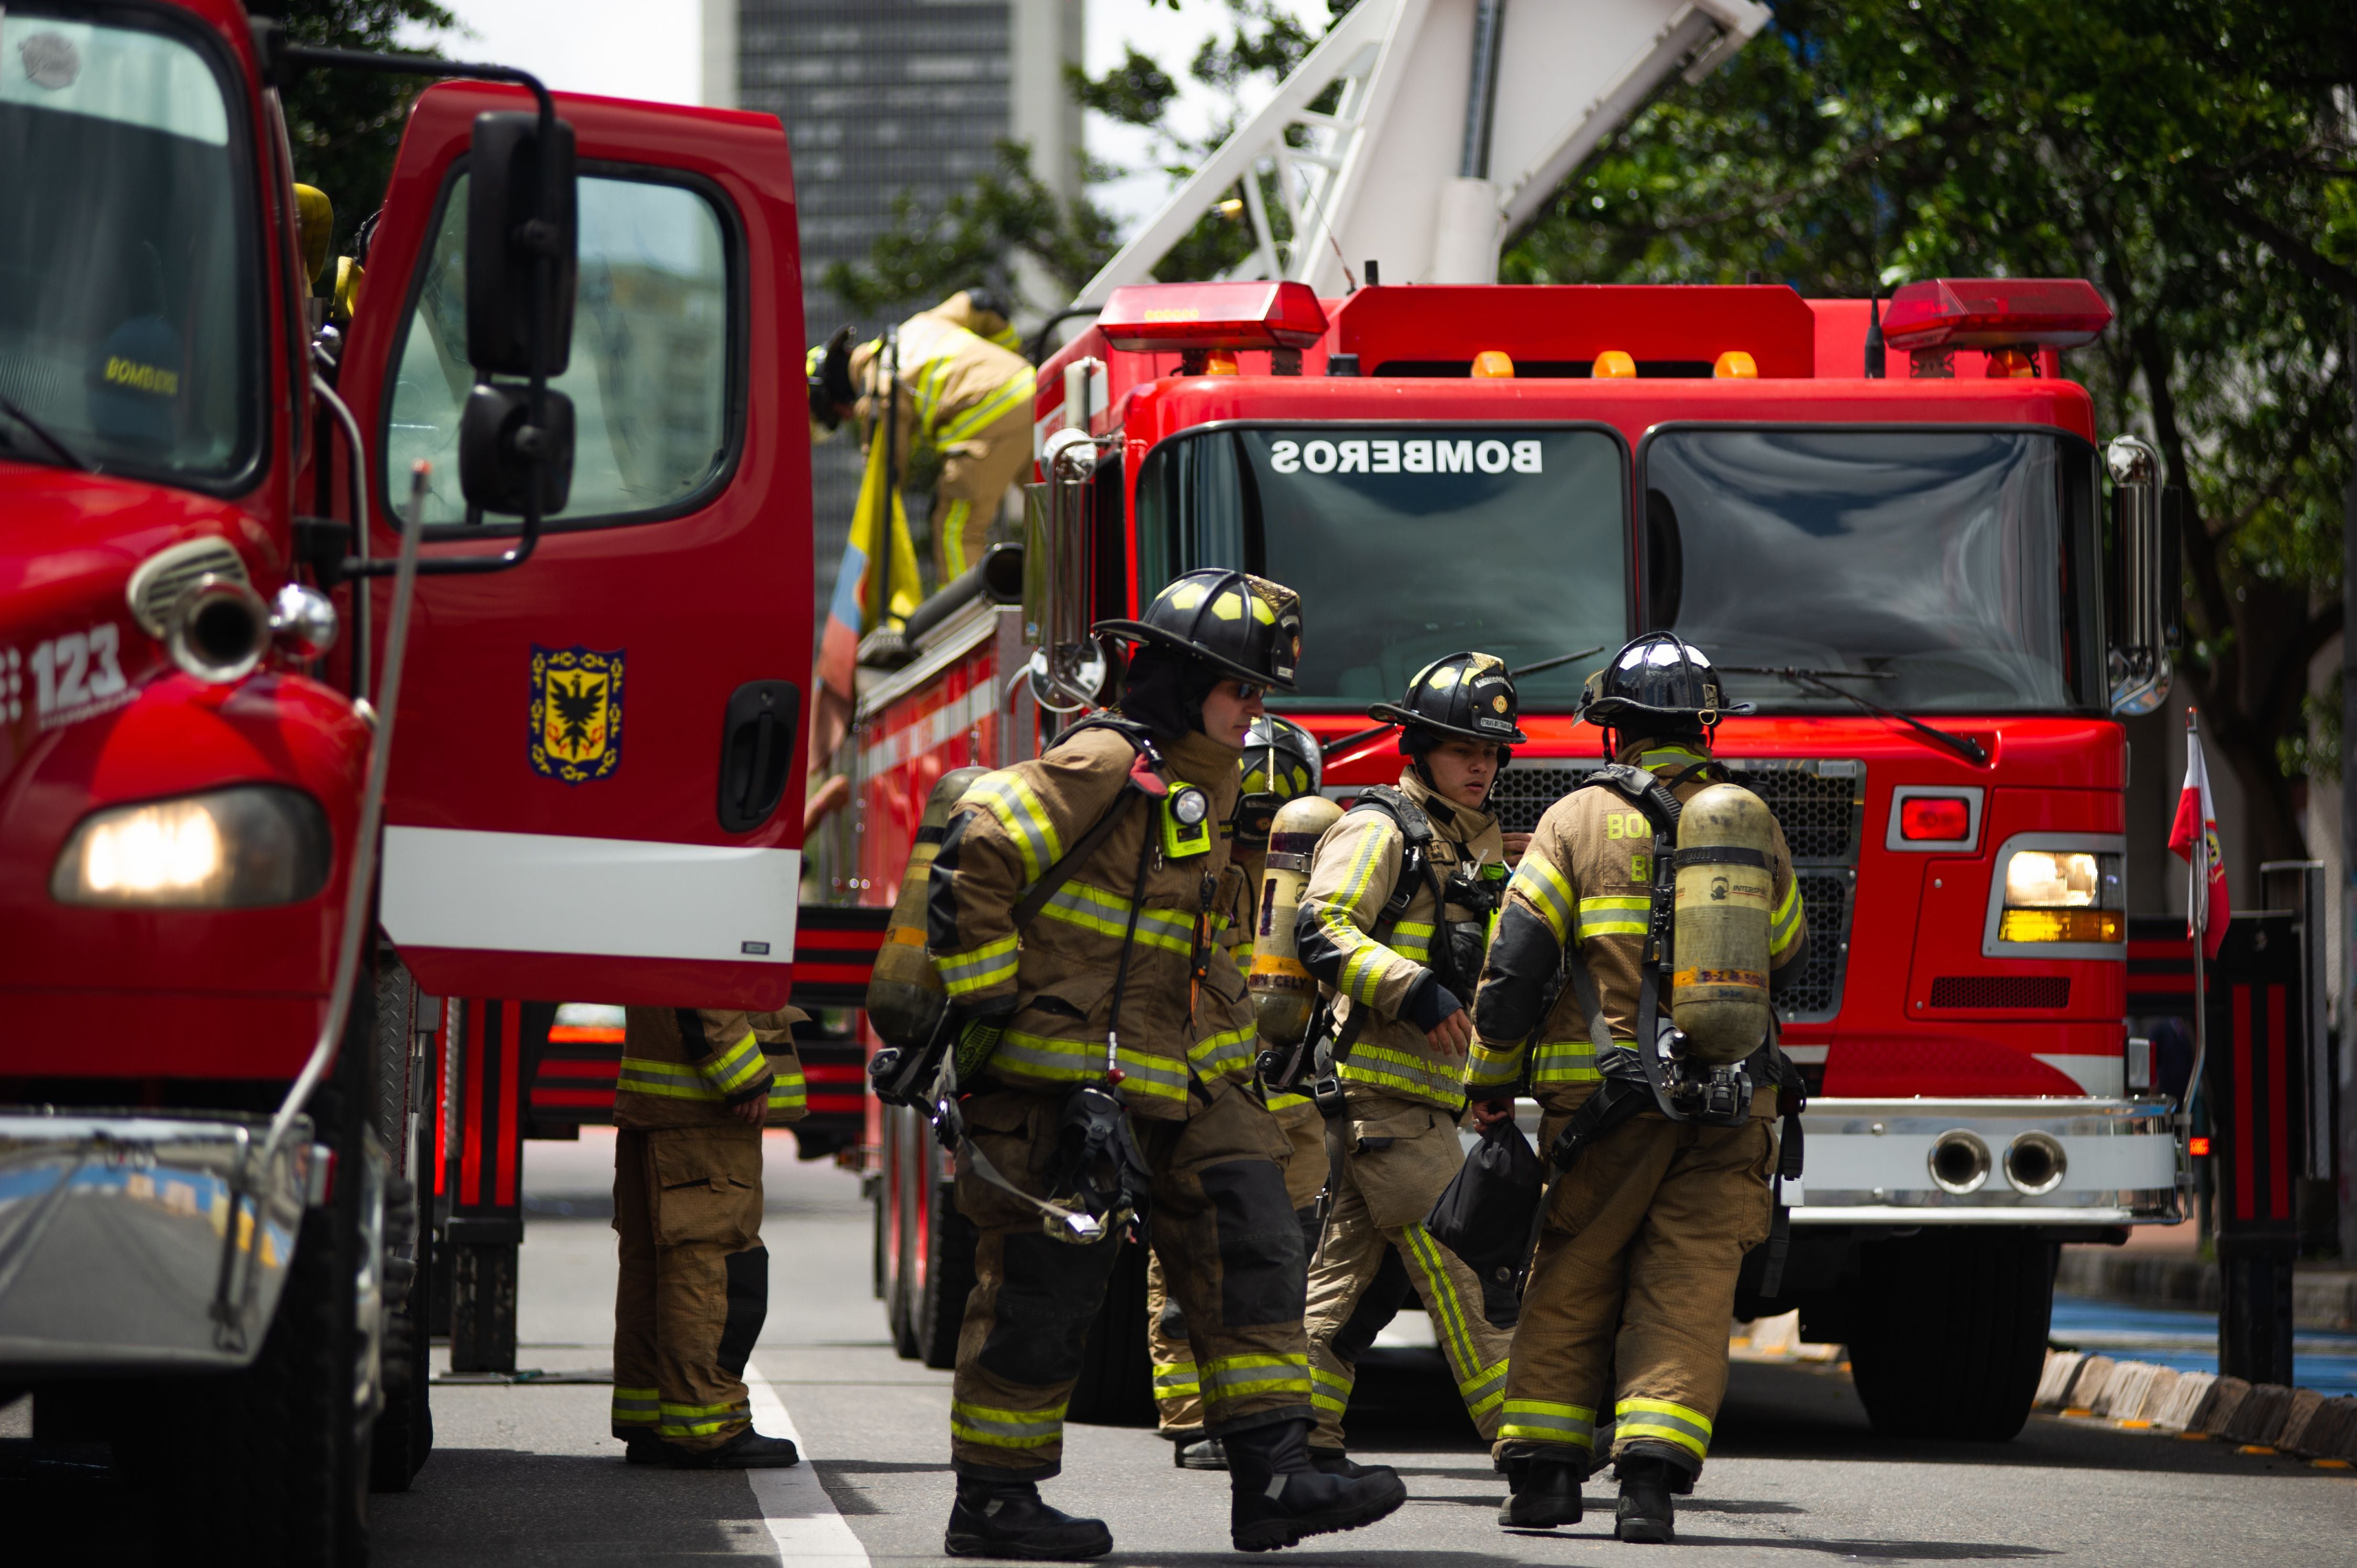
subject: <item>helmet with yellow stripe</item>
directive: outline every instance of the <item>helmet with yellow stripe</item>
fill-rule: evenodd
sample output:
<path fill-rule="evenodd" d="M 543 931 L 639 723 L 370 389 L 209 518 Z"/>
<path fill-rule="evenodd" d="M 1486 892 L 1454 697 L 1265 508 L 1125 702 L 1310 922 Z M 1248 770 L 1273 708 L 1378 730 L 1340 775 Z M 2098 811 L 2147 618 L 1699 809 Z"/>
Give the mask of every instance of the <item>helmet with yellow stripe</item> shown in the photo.
<path fill-rule="evenodd" d="M 1168 647 L 1231 679 L 1281 691 L 1294 691 L 1301 642 L 1300 597 L 1286 586 L 1243 572 L 1203 567 L 1182 575 L 1163 587 L 1138 619 L 1109 619 L 1096 623 L 1092 630 L 1141 643 Z"/>

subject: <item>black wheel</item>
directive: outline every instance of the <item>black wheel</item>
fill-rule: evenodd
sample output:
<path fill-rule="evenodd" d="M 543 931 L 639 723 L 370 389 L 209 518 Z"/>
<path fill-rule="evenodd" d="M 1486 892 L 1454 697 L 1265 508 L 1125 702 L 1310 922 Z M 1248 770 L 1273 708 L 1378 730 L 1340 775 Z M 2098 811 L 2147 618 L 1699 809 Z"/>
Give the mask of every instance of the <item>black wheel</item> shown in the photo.
<path fill-rule="evenodd" d="M 2057 1246 L 2028 1236 L 1951 1231 L 1877 1243 L 1864 1249 L 1850 1351 L 1855 1385 L 1877 1431 L 1889 1436 L 2006 1441 L 2017 1434 L 2026 1422 L 2043 1365 L 2050 1318 Z"/>
<path fill-rule="evenodd" d="M 958 1343 L 968 1298 L 975 1281 L 976 1231 L 956 1208 L 953 1182 L 947 1180 L 938 1143 L 927 1139 L 923 1164 L 928 1198 L 925 1220 L 919 1231 L 921 1264 L 910 1294 L 912 1335 L 919 1358 L 929 1367 L 945 1370 L 955 1367 Z"/>
<path fill-rule="evenodd" d="M 432 1243 L 430 1235 L 416 1231 L 417 1199 L 414 1187 L 399 1181 L 388 1194 L 388 1253 L 387 1307 L 382 1358 L 385 1401 L 371 1439 L 371 1490 L 380 1492 L 404 1492 L 432 1451 L 433 1429 L 430 1404 L 431 1342 L 422 1316 L 431 1299 Z M 414 1262 L 400 1257 L 395 1237 L 404 1230 L 414 1235 Z"/>
<path fill-rule="evenodd" d="M 1157 1418 L 1152 1392 L 1146 1316 L 1146 1250 L 1141 1245 L 1123 1240 L 1112 1271 L 1103 1301 L 1084 1342 L 1082 1369 L 1068 1406 L 1068 1420 L 1087 1423 L 1128 1426 L 1152 1426 Z"/>

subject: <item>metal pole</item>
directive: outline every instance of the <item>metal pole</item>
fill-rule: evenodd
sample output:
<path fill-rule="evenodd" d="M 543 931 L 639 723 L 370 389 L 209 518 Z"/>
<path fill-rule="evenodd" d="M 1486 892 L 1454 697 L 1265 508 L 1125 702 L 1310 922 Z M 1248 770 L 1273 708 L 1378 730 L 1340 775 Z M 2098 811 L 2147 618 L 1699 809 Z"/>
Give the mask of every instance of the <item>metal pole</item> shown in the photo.
<path fill-rule="evenodd" d="M 2179 1113 L 2179 1137 L 2190 1140 L 2193 1133 L 2192 1112 L 2203 1083 L 2207 1039 L 2205 953 L 2209 878 L 2207 822 L 2197 822 L 2193 854 L 2188 858 L 2187 891 L 2189 932 L 2191 938 L 2194 987 L 2193 1006 L 2194 1057 L 2184 1100 Z M 2186 714 L 2186 732 L 2189 759 L 2199 746 L 2198 710 L 2190 703 Z M 2203 809 L 2197 800 L 2196 812 Z"/>

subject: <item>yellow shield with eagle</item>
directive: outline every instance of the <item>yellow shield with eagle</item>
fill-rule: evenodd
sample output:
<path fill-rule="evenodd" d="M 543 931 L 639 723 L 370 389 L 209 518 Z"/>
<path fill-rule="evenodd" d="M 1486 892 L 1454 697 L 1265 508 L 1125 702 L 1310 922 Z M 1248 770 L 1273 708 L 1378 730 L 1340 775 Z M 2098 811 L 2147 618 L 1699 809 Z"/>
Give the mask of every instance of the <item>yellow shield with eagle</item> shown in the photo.
<path fill-rule="evenodd" d="M 580 645 L 560 650 L 535 645 L 532 648 L 529 759 L 534 773 L 574 785 L 609 778 L 619 767 L 622 739 L 625 650 L 596 650 Z"/>

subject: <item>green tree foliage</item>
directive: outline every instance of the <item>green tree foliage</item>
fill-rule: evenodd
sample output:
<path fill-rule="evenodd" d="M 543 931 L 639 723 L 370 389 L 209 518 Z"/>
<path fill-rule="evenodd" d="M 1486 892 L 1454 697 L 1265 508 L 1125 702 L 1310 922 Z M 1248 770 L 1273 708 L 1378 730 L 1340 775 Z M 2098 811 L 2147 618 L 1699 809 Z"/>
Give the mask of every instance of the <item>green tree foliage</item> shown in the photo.
<path fill-rule="evenodd" d="M 2341 488 L 2351 479 L 2352 312 L 2357 312 L 2357 5 L 2331 0 L 1778 0 L 1775 22 L 1714 79 L 1660 98 L 1588 163 L 1503 260 L 1506 281 L 1736 282 L 1753 269 L 1809 294 L 1846 294 L 1938 275 L 2082 275 L 2097 284 L 2118 315 L 2108 334 L 2069 364 L 2095 394 L 2099 428 L 2147 434 L 2189 496 L 2185 537 L 2190 680 L 2211 734 L 2252 801 L 2260 857 L 2300 854 L 2297 779 L 2308 757 L 2307 670 L 2341 628 Z"/>
<path fill-rule="evenodd" d="M 426 82 L 422 79 L 359 71 L 305 70 L 286 89 L 284 100 L 297 178 L 325 190 L 337 206 L 336 247 L 349 252 L 357 225 L 382 204 L 407 109 Z M 448 30 L 458 26 L 453 15 L 432 0 L 287 0 L 282 10 L 290 38 L 307 45 L 382 51 L 418 52 L 395 41 L 404 28 Z"/>

